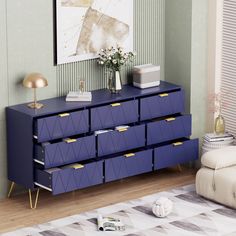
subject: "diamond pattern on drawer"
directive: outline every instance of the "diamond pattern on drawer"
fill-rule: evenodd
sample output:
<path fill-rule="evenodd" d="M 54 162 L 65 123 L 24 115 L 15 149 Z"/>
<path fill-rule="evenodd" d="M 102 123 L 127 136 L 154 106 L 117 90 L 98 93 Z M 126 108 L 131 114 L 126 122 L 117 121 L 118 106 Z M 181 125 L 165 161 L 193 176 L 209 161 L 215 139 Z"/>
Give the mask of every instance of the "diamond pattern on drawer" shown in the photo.
<path fill-rule="evenodd" d="M 84 168 L 78 169 L 65 169 L 61 171 L 55 171 L 53 174 L 53 182 L 52 184 L 53 194 L 58 194 L 75 190 L 102 183 L 103 181 L 103 170 L 102 168 L 103 162 L 94 162 L 96 163 L 87 164 Z"/>
<path fill-rule="evenodd" d="M 182 145 L 175 146 L 172 144 L 159 147 L 154 150 L 154 163 L 155 169 L 160 169 L 188 162 L 188 161 L 197 160 L 199 154 L 198 153 L 198 139 L 193 139 L 195 140 L 190 140 L 182 142 L 179 143 Z"/>
<path fill-rule="evenodd" d="M 164 97 L 160 97 L 159 95 L 141 99 L 141 120 L 143 120 L 155 118 L 177 113 L 184 112 L 184 91 L 180 91 L 178 92 L 169 93 L 168 96 Z"/>
<path fill-rule="evenodd" d="M 114 158 L 109 160 L 105 161 L 105 181 L 107 182 L 127 177 L 152 171 L 152 156 L 151 151 L 147 151 L 140 154 L 136 157 L 127 158 L 123 157 Z"/>
<path fill-rule="evenodd" d="M 126 102 L 121 104 L 121 105 L 116 107 L 106 106 L 98 108 L 95 108 L 91 110 L 91 129 L 94 130 L 105 128 L 107 128 L 122 124 L 126 124 L 138 121 L 138 101 L 129 101 L 131 102 Z"/>
<path fill-rule="evenodd" d="M 88 159 L 95 157 L 96 153 L 95 144 L 95 137 L 93 136 L 87 136 L 89 137 L 84 137 L 76 140 L 78 141 L 71 143 L 61 142 L 59 143 L 46 145 L 45 148 L 45 167 L 48 168 L 56 166 L 68 164 L 74 162 L 80 161 Z"/>
<path fill-rule="evenodd" d="M 145 146 L 145 125 L 140 125 L 142 126 L 138 126 L 131 128 L 124 132 L 120 132 L 116 131 L 110 132 L 104 134 L 98 135 L 98 155 L 100 156 L 123 151 L 133 149 L 139 147 Z"/>
<path fill-rule="evenodd" d="M 106 181 L 109 181 L 117 179 L 124 178 L 128 176 L 130 176 L 128 166 L 127 168 L 127 164 L 124 158 L 119 158 L 119 161 L 117 161 L 117 159 L 107 161 L 106 164 Z M 138 167 L 133 166 L 136 168 Z M 133 164 L 136 165 L 136 163 Z M 109 175 L 109 179 L 108 177 Z"/>
<path fill-rule="evenodd" d="M 184 115 L 186 116 L 181 116 L 173 119 L 176 119 L 172 121 L 161 120 L 163 121 L 152 122 L 147 124 L 147 143 L 148 145 L 155 144 L 163 142 L 170 140 L 173 140 L 178 138 L 187 137 L 191 135 L 191 115 Z"/>
<path fill-rule="evenodd" d="M 81 133 L 89 131 L 88 130 L 88 112 L 86 109 L 85 111 L 73 112 L 67 116 L 66 117 L 54 116 L 43 118 L 37 120 L 37 128 L 36 132 L 38 137 L 38 141 L 41 142 L 55 139 L 64 137 Z"/>

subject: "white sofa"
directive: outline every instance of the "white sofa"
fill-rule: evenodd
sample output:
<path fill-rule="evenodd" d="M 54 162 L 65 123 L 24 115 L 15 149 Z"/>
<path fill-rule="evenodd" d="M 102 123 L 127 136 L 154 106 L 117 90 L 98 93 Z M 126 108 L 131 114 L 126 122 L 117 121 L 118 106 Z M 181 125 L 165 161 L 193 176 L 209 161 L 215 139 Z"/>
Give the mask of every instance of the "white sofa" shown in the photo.
<path fill-rule="evenodd" d="M 230 207 L 236 208 L 236 145 L 208 152 L 203 155 L 201 160 L 202 164 L 202 168 L 198 172 L 196 176 L 196 192 L 200 195 L 206 198 L 217 202 Z"/>

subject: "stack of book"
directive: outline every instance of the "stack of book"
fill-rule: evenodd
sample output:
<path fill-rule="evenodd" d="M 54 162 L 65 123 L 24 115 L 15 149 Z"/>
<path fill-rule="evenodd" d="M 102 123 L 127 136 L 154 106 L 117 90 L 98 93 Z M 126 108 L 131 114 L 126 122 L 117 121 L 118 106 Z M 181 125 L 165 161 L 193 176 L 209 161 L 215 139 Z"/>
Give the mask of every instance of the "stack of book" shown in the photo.
<path fill-rule="evenodd" d="M 98 227 L 98 231 L 125 231 L 125 226 L 121 220 L 116 218 L 110 217 L 104 217 L 100 215 L 98 215 L 97 220 Z"/>
<path fill-rule="evenodd" d="M 88 102 L 92 101 L 92 93 L 90 92 L 75 92 L 71 91 L 67 94 L 66 98 L 66 102 L 84 102 L 88 101 Z"/>
<path fill-rule="evenodd" d="M 234 137 L 232 134 L 226 133 L 221 135 L 217 135 L 214 133 L 207 133 L 203 138 L 202 154 L 204 154 L 206 152 L 216 149 L 222 148 L 228 146 L 234 145 Z"/>

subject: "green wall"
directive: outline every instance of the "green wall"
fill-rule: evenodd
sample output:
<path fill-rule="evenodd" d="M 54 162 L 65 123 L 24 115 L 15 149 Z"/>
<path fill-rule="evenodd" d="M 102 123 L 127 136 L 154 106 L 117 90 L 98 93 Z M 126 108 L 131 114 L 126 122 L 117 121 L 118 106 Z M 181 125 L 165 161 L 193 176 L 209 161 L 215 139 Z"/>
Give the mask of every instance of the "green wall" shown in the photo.
<path fill-rule="evenodd" d="M 166 45 L 165 50 L 165 76 L 166 80 L 178 84 L 180 84 L 184 87 L 186 96 L 186 111 L 189 112 L 190 108 L 190 103 L 191 71 L 191 34 L 192 1 L 190 0 L 179 0 L 175 1 L 171 0 L 166 0 L 166 13 L 165 17 L 166 21 L 165 34 L 165 41 Z"/>
<path fill-rule="evenodd" d="M 78 79 L 82 77 L 86 80 L 87 89 L 91 90 L 104 87 L 106 86 L 106 80 L 104 76 L 104 71 L 98 68 L 95 60 L 58 66 L 54 66 L 53 4 L 51 0 L 41 0 L 37 1 L 27 0 L 0 0 L 0 47 L 1 51 L 0 64 L 0 92 L 1 96 L 0 103 L 0 198 L 5 197 L 8 186 L 6 164 L 6 145 L 5 122 L 5 114 L 4 109 L 6 106 L 29 101 L 32 99 L 32 91 L 26 89 L 21 86 L 21 82 L 26 73 L 37 71 L 43 73 L 49 82 L 49 86 L 45 89 L 41 89 L 38 94 L 40 99 L 48 98 L 64 94 L 69 90 L 78 88 Z M 162 69 L 161 76 L 164 80 L 164 67 L 165 21 L 165 0 L 134 0 L 134 46 L 138 55 L 135 62 L 137 64 L 148 63 L 161 64 Z M 123 72 L 123 78 L 129 73 L 130 67 Z M 124 79 L 124 83 L 128 81 Z"/>
<path fill-rule="evenodd" d="M 208 73 L 208 1 L 204 0 L 192 0 L 192 34 L 191 57 L 191 96 L 190 103 L 193 122 L 193 137 L 200 137 L 200 141 L 207 129 L 207 103 Z"/>
<path fill-rule="evenodd" d="M 6 175 L 7 171 L 6 164 L 6 153 L 5 149 L 6 145 L 5 126 L 5 116 L 4 109 L 5 107 L 8 103 L 8 82 L 7 77 L 8 73 L 7 66 L 7 49 L 6 24 L 6 19 L 5 2 L 1 1 L 0 2 L 0 43 L 0 50 L 1 54 L 0 61 L 0 92 L 1 96 L 0 103 L 0 197 L 3 197 L 6 191 L 7 182 Z"/>
<path fill-rule="evenodd" d="M 202 137 L 206 131 L 206 120 L 207 88 L 207 79 L 208 75 L 207 71 L 208 29 L 208 0 L 166 0 L 166 13 L 165 17 L 166 21 L 165 32 L 165 76 L 166 80 L 182 85 L 185 89 L 186 93 L 186 105 L 187 109 L 192 115 L 193 137 Z"/>

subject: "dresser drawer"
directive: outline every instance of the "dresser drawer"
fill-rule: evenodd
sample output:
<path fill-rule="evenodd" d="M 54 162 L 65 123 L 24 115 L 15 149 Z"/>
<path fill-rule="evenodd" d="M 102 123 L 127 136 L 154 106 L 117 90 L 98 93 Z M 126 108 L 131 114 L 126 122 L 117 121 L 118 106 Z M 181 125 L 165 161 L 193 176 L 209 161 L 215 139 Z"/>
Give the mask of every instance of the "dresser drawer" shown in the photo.
<path fill-rule="evenodd" d="M 95 162 L 83 165 L 79 165 L 77 164 L 65 167 L 61 169 L 57 168 L 46 170 L 42 170 L 36 169 L 35 174 L 35 185 L 51 191 L 53 195 L 59 194 L 80 189 L 99 184 L 103 183 L 103 161 L 98 161 L 100 162 Z"/>
<path fill-rule="evenodd" d="M 191 134 L 191 115 L 182 115 L 184 116 L 170 117 L 163 120 L 151 122 L 147 124 L 147 145 L 150 145 L 159 143 L 167 141 L 185 137 L 189 137 Z"/>
<path fill-rule="evenodd" d="M 184 95 L 184 90 L 174 92 L 161 94 L 158 95 L 145 98 L 142 98 L 141 101 L 140 120 L 146 120 L 178 113 L 184 112 L 185 108 Z"/>
<path fill-rule="evenodd" d="M 89 128 L 89 125 L 88 110 L 82 110 L 82 111 L 60 114 L 57 115 L 44 118 L 37 119 L 34 124 L 35 126 L 35 136 L 37 136 L 38 143 L 39 142 L 45 142 L 47 141 L 79 134 L 88 132 Z"/>
<path fill-rule="evenodd" d="M 46 143 L 39 145 L 35 145 L 35 161 L 44 165 L 45 168 L 50 168 L 85 160 L 93 158 L 96 156 L 96 141 L 95 136 L 86 136 L 88 137 L 84 137 L 76 139 L 65 139 L 64 141 L 56 143 Z"/>
<path fill-rule="evenodd" d="M 138 126 L 130 127 L 127 129 L 122 129 L 118 131 L 113 131 L 106 133 L 97 135 L 98 143 L 98 156 L 103 156 L 108 155 L 114 153 L 120 152 L 137 148 L 145 146 L 145 125 L 140 125 Z"/>
<path fill-rule="evenodd" d="M 154 149 L 154 169 L 160 169 L 191 161 L 198 159 L 198 139 L 193 139 L 195 140 L 189 140 L 182 142 L 177 142 L 170 145 L 163 146 L 158 148 Z"/>
<path fill-rule="evenodd" d="M 147 151 L 143 151 L 135 153 L 130 153 L 123 156 L 118 157 L 106 160 L 105 161 L 105 182 L 108 182 L 140 174 L 150 172 L 152 171 L 152 150 L 145 150 Z"/>
<path fill-rule="evenodd" d="M 120 103 L 116 103 L 105 106 L 100 107 L 91 109 L 91 130 L 93 131 L 106 128 L 110 128 L 119 125 L 123 124 L 127 124 L 135 122 L 137 122 L 139 117 L 138 110 L 138 101 L 136 100 L 131 100 L 133 101 L 129 101 Z"/>

